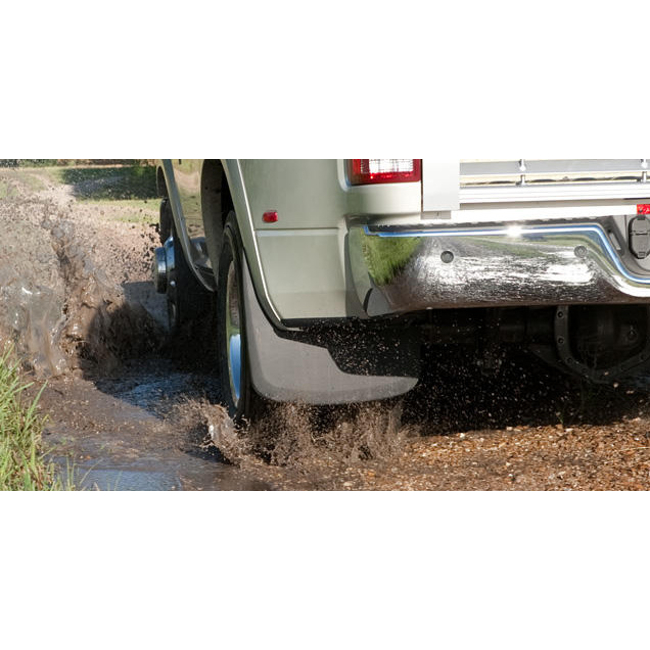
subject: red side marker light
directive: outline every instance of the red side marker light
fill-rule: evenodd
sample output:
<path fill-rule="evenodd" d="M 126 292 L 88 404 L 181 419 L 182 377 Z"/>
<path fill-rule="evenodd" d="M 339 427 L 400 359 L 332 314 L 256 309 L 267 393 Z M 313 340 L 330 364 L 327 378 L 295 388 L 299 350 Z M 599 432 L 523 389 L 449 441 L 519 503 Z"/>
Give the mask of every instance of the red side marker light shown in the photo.
<path fill-rule="evenodd" d="M 641 205 L 637 205 L 637 214 L 644 215 L 650 215 L 650 204 L 639 204 Z"/>
<path fill-rule="evenodd" d="M 278 220 L 278 215 L 277 211 L 266 211 L 263 215 L 263 221 L 266 223 L 276 223 Z"/>

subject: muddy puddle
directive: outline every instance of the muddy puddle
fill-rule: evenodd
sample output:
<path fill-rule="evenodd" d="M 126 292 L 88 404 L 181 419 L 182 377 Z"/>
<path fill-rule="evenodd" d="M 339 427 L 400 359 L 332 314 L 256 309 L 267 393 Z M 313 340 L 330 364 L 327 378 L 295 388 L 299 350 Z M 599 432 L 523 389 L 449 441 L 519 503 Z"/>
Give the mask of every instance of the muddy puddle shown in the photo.
<path fill-rule="evenodd" d="M 62 378 L 50 380 L 41 398 L 42 408 L 50 417 L 45 429 L 44 438 L 51 455 L 66 476 L 72 471 L 75 485 L 83 489 L 116 490 L 251 490 L 270 489 L 270 485 L 249 476 L 242 470 L 223 461 L 216 449 L 208 445 L 208 424 L 201 411 L 204 395 L 201 378 L 187 373 L 175 372 L 165 359 L 150 359 L 145 362 L 133 362 L 122 378 L 91 381 L 81 378 Z"/>
<path fill-rule="evenodd" d="M 18 183 L 11 198 L 0 201 L 0 218 L 4 233 L 0 245 L 0 346 L 12 345 L 28 375 L 37 383 L 29 390 L 33 396 L 44 383 L 40 409 L 48 416 L 43 438 L 49 456 L 60 466 L 62 473 L 82 489 L 119 490 L 266 490 L 272 486 L 225 462 L 214 447 L 208 448 L 208 425 L 201 406 L 215 400 L 215 377 L 198 375 L 190 364 L 177 364 L 167 341 L 165 299 L 155 293 L 150 278 L 151 251 L 157 243 L 157 231 L 152 225 L 105 221 L 101 213 L 73 200 L 60 186 L 45 192 L 21 194 Z"/>

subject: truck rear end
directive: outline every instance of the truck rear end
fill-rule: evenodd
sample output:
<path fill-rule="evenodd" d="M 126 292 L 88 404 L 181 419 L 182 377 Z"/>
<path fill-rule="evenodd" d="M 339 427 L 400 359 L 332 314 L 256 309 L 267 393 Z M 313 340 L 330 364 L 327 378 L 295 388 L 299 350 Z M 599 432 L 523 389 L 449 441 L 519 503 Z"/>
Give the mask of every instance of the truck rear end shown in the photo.
<path fill-rule="evenodd" d="M 455 164 L 421 162 L 422 211 L 418 218 L 390 219 L 361 217 L 350 227 L 350 251 L 356 291 L 369 317 L 455 310 L 452 327 L 457 326 L 460 340 L 472 329 L 479 348 L 502 343 L 524 344 L 548 361 L 595 381 L 608 381 L 641 367 L 650 356 L 648 314 L 650 295 L 650 192 L 646 159 L 613 160 L 553 160 L 465 161 Z M 454 336 L 449 327 L 433 328 L 433 342 Z M 439 313 L 429 315 L 432 322 L 451 322 Z"/>
<path fill-rule="evenodd" d="M 508 349 L 526 349 L 562 370 L 595 382 L 609 382 L 644 369 L 650 360 L 650 188 L 647 159 L 497 160 L 361 159 L 311 160 L 230 159 L 195 161 L 163 161 L 159 174 L 165 190 L 163 208 L 173 212 L 172 236 L 157 253 L 156 285 L 167 293 L 174 315 L 196 294 L 196 286 L 216 292 L 224 394 L 233 394 L 229 409 L 240 418 L 250 411 L 240 394 L 260 395 L 275 401 L 302 401 L 313 404 L 354 402 L 394 397 L 413 389 L 441 347 L 469 357 L 482 372 L 497 372 Z M 194 289 L 178 272 L 186 266 L 195 272 Z"/>

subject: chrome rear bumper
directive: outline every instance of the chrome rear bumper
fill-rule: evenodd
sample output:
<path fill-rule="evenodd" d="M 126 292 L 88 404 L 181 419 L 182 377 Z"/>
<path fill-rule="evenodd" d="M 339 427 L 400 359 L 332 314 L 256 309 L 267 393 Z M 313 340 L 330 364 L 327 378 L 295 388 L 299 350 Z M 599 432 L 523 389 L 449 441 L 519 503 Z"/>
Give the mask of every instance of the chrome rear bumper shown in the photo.
<path fill-rule="evenodd" d="M 619 254 L 600 223 L 535 224 L 465 228 L 408 229 L 390 226 L 351 225 L 349 236 L 349 253 L 356 292 L 368 316 L 375 316 L 442 308 L 471 307 L 650 302 L 650 275 L 637 265 L 629 253 Z"/>

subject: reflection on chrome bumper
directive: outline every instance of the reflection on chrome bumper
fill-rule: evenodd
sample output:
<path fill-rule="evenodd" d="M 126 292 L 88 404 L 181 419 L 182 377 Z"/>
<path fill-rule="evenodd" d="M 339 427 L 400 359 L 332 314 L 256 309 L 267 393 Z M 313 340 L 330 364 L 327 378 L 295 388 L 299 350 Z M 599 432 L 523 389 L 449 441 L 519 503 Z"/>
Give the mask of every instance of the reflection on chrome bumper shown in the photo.
<path fill-rule="evenodd" d="M 555 225 L 533 225 L 483 228 L 406 230 L 392 227 L 352 226 L 349 235 L 350 258 L 356 291 L 369 316 L 409 312 L 435 308 L 613 303 L 650 302 L 650 275 L 632 271 L 625 265 L 602 227 L 598 223 Z"/>

